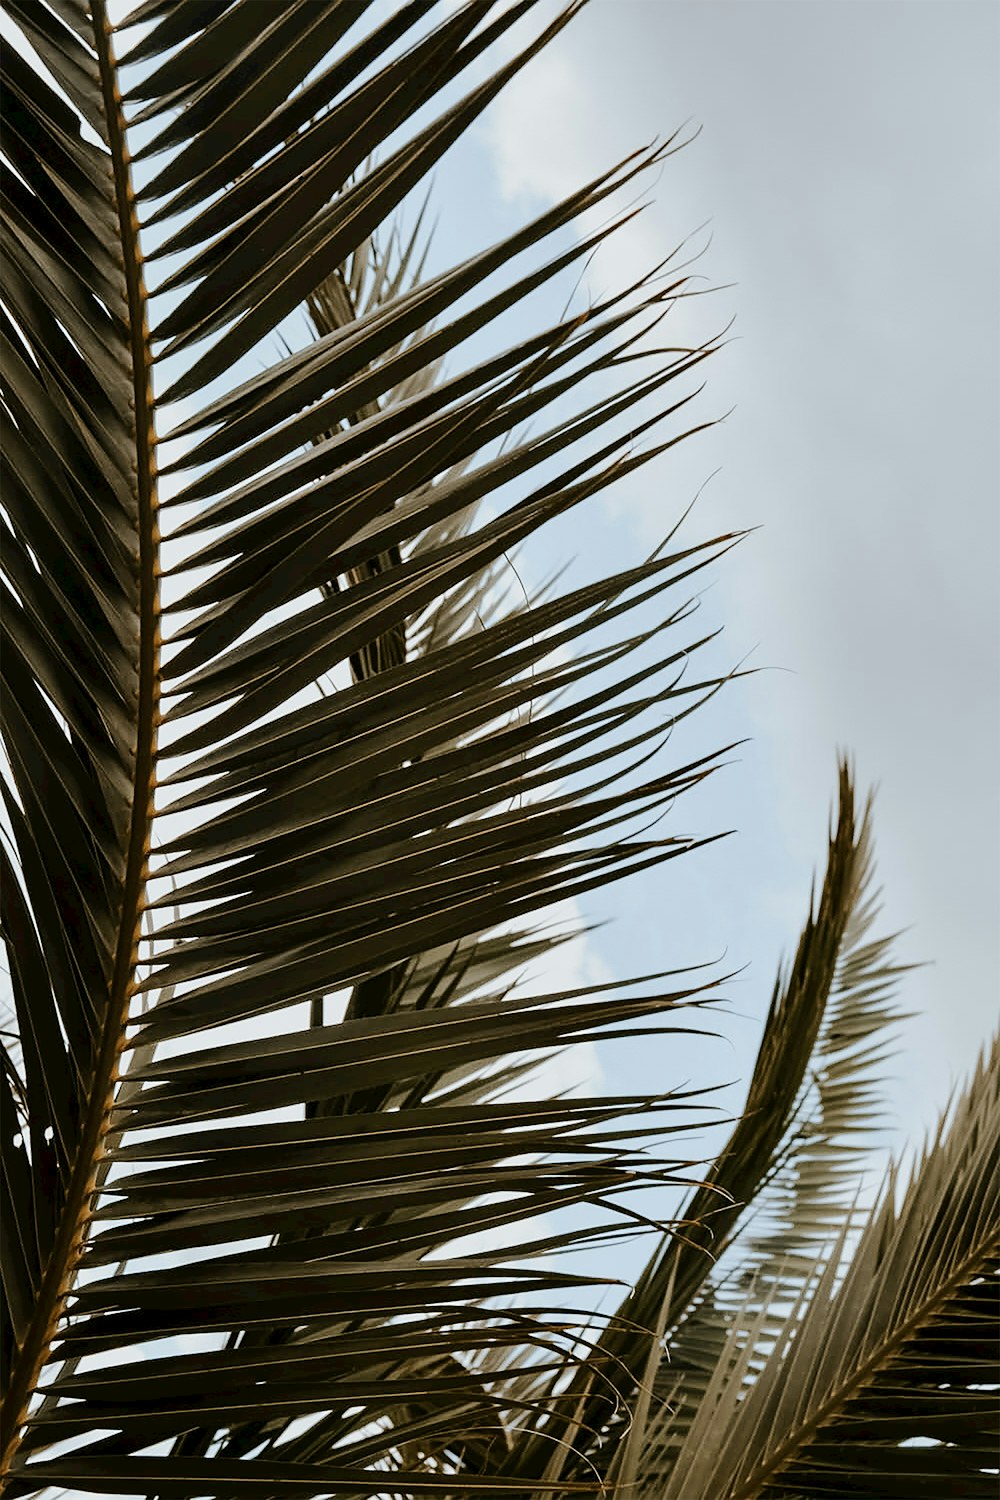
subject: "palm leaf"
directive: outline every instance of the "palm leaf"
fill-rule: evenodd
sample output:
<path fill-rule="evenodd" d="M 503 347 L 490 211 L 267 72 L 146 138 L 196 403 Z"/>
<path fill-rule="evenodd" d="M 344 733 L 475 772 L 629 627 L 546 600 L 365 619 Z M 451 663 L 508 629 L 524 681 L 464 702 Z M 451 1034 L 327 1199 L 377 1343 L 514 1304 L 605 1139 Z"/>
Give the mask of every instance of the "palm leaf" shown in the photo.
<path fill-rule="evenodd" d="M 681 425 L 644 453 L 633 439 L 682 408 L 710 347 L 668 351 L 635 377 L 636 340 L 684 291 L 684 276 L 648 281 L 449 376 L 427 373 L 589 250 L 593 239 L 507 272 L 672 148 L 633 157 L 500 244 L 422 284 L 387 275 L 347 320 L 278 358 L 261 346 L 338 271 L 361 288 L 363 248 L 503 85 L 572 15 L 575 5 L 464 97 L 458 77 L 534 5 L 477 0 L 440 19 L 420 0 L 366 30 L 363 5 L 291 3 L 262 22 L 258 6 L 151 0 L 128 21 L 145 29 L 120 70 L 103 0 L 17 0 L 9 9 L 42 65 L 5 53 L 5 512 L 5 914 L 19 1046 L 4 1047 L 2 1160 L 9 1232 L 3 1246 L 4 1494 L 55 1483 L 86 1493 L 422 1493 L 516 1493 L 495 1450 L 510 1415 L 558 1402 L 531 1361 L 569 1360 L 564 1333 L 582 1278 L 559 1270 L 532 1221 L 560 1207 L 591 1203 L 613 1224 L 632 1188 L 683 1179 L 688 1165 L 637 1155 L 633 1142 L 650 1110 L 686 1100 L 510 1102 L 503 1091 L 526 1056 L 637 1025 L 668 1032 L 702 991 L 685 977 L 538 995 L 510 990 L 509 970 L 534 939 L 509 935 L 544 906 L 683 853 L 694 841 L 642 829 L 712 765 L 647 766 L 658 735 L 718 685 L 682 680 L 693 648 L 683 589 L 732 539 L 662 553 L 620 574 L 468 623 L 510 549 L 683 436 Z M 160 500 L 157 449 L 166 406 L 183 397 L 185 409 L 172 494 Z M 449 1247 L 502 1224 L 516 1236 L 500 1262 Z M 356 680 L 324 696 L 317 685 L 351 661 Z M 268 367 L 248 377 L 237 361 L 260 347 Z M 401 649 L 411 622 L 423 622 L 419 651 Z M 582 390 L 626 369 L 612 394 Z M 469 519 L 488 495 L 491 519 Z"/>
<path fill-rule="evenodd" d="M 871 807 L 866 804 L 859 819 L 851 768 L 840 762 L 837 818 L 831 830 L 824 881 L 789 968 L 776 981 L 743 1113 L 722 1152 L 682 1208 L 683 1240 L 668 1237 L 656 1251 L 599 1341 L 599 1356 L 611 1369 L 606 1385 L 593 1385 L 583 1408 L 584 1421 L 599 1438 L 587 1459 L 602 1467 L 614 1463 L 620 1446 L 640 1443 L 630 1425 L 633 1404 L 648 1405 L 644 1374 L 650 1370 L 651 1330 L 664 1329 L 669 1358 L 658 1363 L 655 1401 L 649 1409 L 644 1473 L 665 1475 L 725 1351 L 737 1307 L 745 1314 L 746 1283 L 768 1284 L 768 1302 L 796 1294 L 851 1207 L 860 1139 L 873 1129 L 873 1075 L 885 1054 L 870 1038 L 902 1019 L 891 990 L 905 969 L 888 961 L 889 938 L 866 942 L 879 905 L 872 892 Z M 577 1390 L 589 1385 L 586 1367 L 577 1375 Z M 567 1472 L 581 1473 L 575 1458 Z"/>
<path fill-rule="evenodd" d="M 782 1140 L 751 1201 L 752 1213 L 724 1243 L 710 1279 L 670 1333 L 670 1364 L 658 1420 L 650 1426 L 646 1473 L 666 1476 L 717 1371 L 737 1358 L 732 1338 L 760 1313 L 755 1339 L 742 1343 L 739 1357 L 749 1361 L 744 1378 L 753 1379 L 764 1364 L 785 1320 L 775 1309 L 796 1305 L 826 1262 L 830 1244 L 853 1220 L 861 1170 L 884 1114 L 878 1073 L 890 1052 L 884 1033 L 906 1019 L 893 998 L 894 989 L 909 967 L 891 962 L 892 937 L 869 938 L 880 904 L 872 887 L 873 869 L 870 798 L 854 838 L 855 865 L 837 960 L 810 1061 Z M 841 818 L 852 797 L 845 763 L 842 767 Z M 834 839 L 826 883 L 837 869 Z"/>
<path fill-rule="evenodd" d="M 510 992 L 518 968 L 528 956 L 546 952 L 562 939 L 556 931 L 533 938 L 510 930 L 486 941 L 475 935 L 421 957 L 425 960 L 398 964 L 353 985 L 344 1018 L 379 1015 L 390 1010 L 455 1005 L 469 998 Z M 398 247 L 395 229 L 385 256 L 372 238 L 320 285 L 308 300 L 310 318 L 318 339 L 350 324 L 416 285 L 426 253 L 421 254 L 410 282 L 406 274 L 415 257 L 426 201 L 406 245 Z M 413 1358 L 401 1368 L 414 1387 L 409 1397 L 392 1410 L 390 1421 L 398 1443 L 404 1430 L 412 1446 L 418 1430 L 424 1443 L 429 1439 L 428 1419 L 453 1443 L 456 1418 L 449 1385 L 439 1394 L 442 1369 L 463 1387 L 467 1367 L 450 1355 L 438 1355 L 428 1369 L 415 1368 Z M 406 660 L 408 639 L 416 654 L 461 635 L 468 626 L 467 611 L 438 599 L 420 633 L 398 626 L 350 658 L 354 681 L 365 681 Z M 382 1088 L 307 1103 L 306 1118 L 357 1113 L 367 1117 L 392 1102 L 391 1089 Z M 268 1422 L 253 1421 L 230 1429 L 222 1453 L 245 1453 L 264 1440 L 268 1451 L 285 1442 L 289 1423 L 273 1416 Z M 440 370 L 440 363 L 421 367 L 401 385 L 341 420 L 341 430 L 434 385 Z M 481 577 L 468 577 L 461 592 L 479 627 L 497 608 L 494 596 L 494 566 Z M 469 1074 L 473 1088 L 482 1089 L 477 1068 L 469 1066 L 428 1077 L 405 1100 L 410 1108 L 447 1083 L 452 1100 L 462 1074 Z M 427 547 L 467 532 L 473 518 L 468 514 L 446 519 L 421 531 L 412 546 Z M 285 1346 L 296 1341 L 296 1328 L 289 1326 L 245 1331 L 239 1336 L 244 1346 Z M 496 1409 L 481 1401 L 462 1421 L 490 1419 L 486 1429 L 491 1443 L 509 1446 L 505 1425 Z M 400 563 L 398 546 L 347 574 L 346 587 Z M 188 1430 L 175 1448 L 184 1455 L 204 1454 L 212 1443 L 214 1426 Z M 451 1202 L 452 1214 L 460 1208 L 490 1223 L 472 1188 L 472 1195 Z M 523 1070 L 523 1064 L 508 1065 L 489 1080 L 494 1092 Z M 352 1227 L 353 1237 L 386 1222 L 386 1214 L 357 1218 Z M 314 1237 L 336 1226 L 327 1224 L 303 1231 L 283 1230 L 277 1240 Z M 461 1467 L 482 1467 L 482 1457 L 474 1454 L 470 1430 L 461 1458 Z M 516 1383 L 508 1369 L 504 1374 L 508 1410 L 517 1410 Z M 323 1001 L 312 1002 L 311 1025 L 323 1026 Z M 322 587 L 327 594 L 339 592 L 342 584 L 336 578 Z M 486 975 L 480 954 L 487 946 L 492 956 Z M 303 1441 L 310 1451 L 315 1451 L 316 1435 L 310 1431 Z M 406 342 L 418 342 L 429 331 L 422 328 Z"/>
<path fill-rule="evenodd" d="M 901 1194 L 893 1171 L 852 1252 L 846 1223 L 835 1247 L 785 1324 L 778 1346 L 755 1382 L 743 1388 L 741 1360 L 720 1364 L 663 1492 L 666 1497 L 723 1497 L 728 1500 L 801 1495 L 910 1496 L 987 1496 L 994 1492 L 996 1443 L 1000 1433 L 995 1386 L 995 1337 L 1000 1246 L 1000 1207 L 995 1189 L 995 1169 L 1000 1140 L 1000 1045 L 995 1041 L 948 1121 L 947 1116 Z"/>

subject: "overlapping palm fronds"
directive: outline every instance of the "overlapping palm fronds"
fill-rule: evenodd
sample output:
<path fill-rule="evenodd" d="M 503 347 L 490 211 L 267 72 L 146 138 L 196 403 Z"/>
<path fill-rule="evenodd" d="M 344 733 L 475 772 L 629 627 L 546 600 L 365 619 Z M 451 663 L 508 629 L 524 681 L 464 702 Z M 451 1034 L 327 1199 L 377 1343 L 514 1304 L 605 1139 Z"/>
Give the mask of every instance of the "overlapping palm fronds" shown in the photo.
<path fill-rule="evenodd" d="M 710 1173 L 684 1206 L 685 1238 L 665 1240 L 594 1350 L 567 1387 L 578 1396 L 571 1419 L 552 1417 L 541 1430 L 529 1430 L 509 1469 L 577 1479 L 589 1468 L 601 1470 L 613 1495 L 639 1494 L 645 1500 L 801 1500 L 814 1496 L 986 1496 L 992 1492 L 1000 1420 L 996 1375 L 1000 1210 L 995 1175 L 1000 1149 L 1000 1047 L 995 1040 L 966 1092 L 908 1178 L 895 1166 L 871 1207 L 858 1206 L 866 1155 L 870 1169 L 881 1113 L 879 1075 L 893 1044 L 887 1033 L 905 1018 L 892 994 L 906 969 L 891 959 L 891 938 L 871 938 L 879 902 L 872 888 L 871 807 L 858 818 L 850 769 L 841 763 L 839 804 L 823 886 L 787 974 L 777 981 L 743 1115 Z M 542 1434 L 565 1443 L 557 1466 L 544 1452 Z"/>
<path fill-rule="evenodd" d="M 720 684 L 698 678 L 689 581 L 735 539 L 663 547 L 623 573 L 531 594 L 505 587 L 519 545 L 694 431 L 685 408 L 715 343 L 654 349 L 646 335 L 688 288 L 670 258 L 638 284 L 516 336 L 506 331 L 529 296 L 575 268 L 626 216 L 580 231 L 678 143 L 637 153 L 498 244 L 427 278 L 420 222 L 403 237 L 396 215 L 496 94 L 580 9 L 577 0 L 519 44 L 536 0 L 409 0 L 392 9 L 363 0 L 148 0 L 116 28 L 104 0 L 6 0 L 21 40 L 3 53 L 3 224 L 4 930 L 12 972 L 1 1046 L 3 1495 L 291 1496 L 525 1496 L 646 1492 L 683 1498 L 838 1492 L 833 1441 L 896 1495 L 902 1473 L 942 1497 L 947 1474 L 982 1480 L 986 1289 L 996 1225 L 982 1184 L 996 1113 L 994 1072 L 985 1068 L 899 1206 L 885 1196 L 850 1260 L 843 1178 L 891 1007 L 885 947 L 867 942 L 868 818 L 857 819 L 846 766 L 826 882 L 789 974 L 777 987 L 745 1116 L 709 1177 L 668 1150 L 672 1131 L 691 1127 L 690 1095 L 546 1097 L 530 1074 L 554 1048 L 623 1033 L 693 1028 L 711 989 L 682 973 L 536 993 L 520 972 L 565 936 L 537 920 L 553 904 L 676 857 L 698 842 L 659 820 L 716 762 L 669 763 L 665 733 Z M 681 1220 L 610 1323 L 590 1319 L 586 1278 L 552 1253 L 577 1241 L 593 1247 L 644 1221 L 630 1195 L 653 1186 Z M 768 1331 L 799 1374 L 793 1403 L 766 1358 Z M 735 1233 L 759 1198 L 772 1215 L 742 1252 Z M 912 1435 L 942 1439 L 934 1450 L 898 1446 Z M 167 432 L 181 455 L 160 466 Z"/>
<path fill-rule="evenodd" d="M 732 1322 L 725 1345 L 670 1466 L 647 1470 L 646 1493 L 670 1500 L 720 1496 L 728 1500 L 795 1500 L 802 1496 L 854 1496 L 877 1500 L 890 1496 L 987 1497 L 995 1493 L 997 1444 L 1000 1433 L 996 1353 L 1000 1264 L 1000 1201 L 996 1189 L 996 1165 L 1000 1151 L 1000 1050 L 996 1041 L 905 1185 L 892 1170 L 854 1245 L 848 1216 L 828 1256 L 816 1260 L 790 1307 L 770 1286 L 754 1287 Z M 767 1356 L 754 1370 L 761 1332 L 776 1323 Z"/>

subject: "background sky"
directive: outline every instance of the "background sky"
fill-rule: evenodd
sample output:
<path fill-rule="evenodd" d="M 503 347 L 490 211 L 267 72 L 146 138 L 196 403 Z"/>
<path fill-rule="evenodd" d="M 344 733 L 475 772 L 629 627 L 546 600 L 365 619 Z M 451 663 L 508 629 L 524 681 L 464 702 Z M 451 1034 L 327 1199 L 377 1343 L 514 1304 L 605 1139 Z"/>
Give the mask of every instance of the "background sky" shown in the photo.
<path fill-rule="evenodd" d="M 793 947 L 807 904 L 812 870 L 822 862 L 838 746 L 853 752 L 862 789 L 877 783 L 876 847 L 886 903 L 881 931 L 908 928 L 897 954 L 929 965 L 906 979 L 902 998 L 918 1015 L 907 1024 L 889 1093 L 900 1139 L 928 1128 L 996 1020 L 998 995 L 998 514 L 998 17 L 994 4 L 835 0 L 596 0 L 521 74 L 439 176 L 437 253 L 483 243 L 651 139 L 701 126 L 696 141 L 664 164 L 644 215 L 603 249 L 586 277 L 593 295 L 645 270 L 693 230 L 706 285 L 727 286 L 683 312 L 684 324 L 704 337 L 736 318 L 729 347 L 711 361 L 700 413 L 729 417 L 593 507 L 573 539 L 582 559 L 621 562 L 654 544 L 714 470 L 685 533 L 691 539 L 733 527 L 760 527 L 716 572 L 702 606 L 707 625 L 725 624 L 725 657 L 766 669 L 730 689 L 706 720 L 718 743 L 751 736 L 727 770 L 677 814 L 686 832 L 738 831 L 735 837 L 585 903 L 585 915 L 611 919 L 577 960 L 584 973 L 635 971 L 720 957 L 747 970 L 727 988 L 733 1013 L 720 1022 L 726 1041 L 692 1055 L 701 1081 L 747 1075 L 779 957 Z M 674 1058 L 616 1044 L 599 1055 L 604 1074 L 622 1087 L 676 1080 Z M 549 560 L 539 540 L 532 553 L 540 574 Z"/>

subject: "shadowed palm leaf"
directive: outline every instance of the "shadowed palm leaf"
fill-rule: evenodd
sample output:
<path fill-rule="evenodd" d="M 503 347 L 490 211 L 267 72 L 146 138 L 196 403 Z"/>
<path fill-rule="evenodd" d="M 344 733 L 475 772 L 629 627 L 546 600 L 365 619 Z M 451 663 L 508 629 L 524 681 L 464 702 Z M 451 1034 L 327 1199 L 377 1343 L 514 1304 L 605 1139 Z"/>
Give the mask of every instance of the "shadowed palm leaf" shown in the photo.
<path fill-rule="evenodd" d="M 852 1249 L 849 1218 L 830 1253 L 814 1267 L 791 1306 L 780 1291 L 754 1289 L 731 1325 L 727 1342 L 676 1456 L 658 1476 L 647 1470 L 648 1494 L 674 1499 L 795 1500 L 801 1496 L 904 1497 L 989 1496 L 994 1493 L 998 1429 L 996 1366 L 1000 1217 L 995 1175 L 1000 1143 L 1000 1049 L 995 1041 L 955 1109 L 917 1165 L 905 1189 L 893 1171 Z M 753 1368 L 762 1329 L 775 1324 L 775 1345 L 758 1371 Z"/>
<path fill-rule="evenodd" d="M 472 362 L 460 347 L 594 248 L 559 235 L 663 155 L 640 153 L 494 248 L 425 282 L 414 278 L 416 250 L 378 258 L 372 238 L 513 73 L 566 21 L 574 7 L 482 83 L 464 81 L 532 4 L 477 0 L 448 15 L 420 0 L 385 18 L 359 4 L 147 3 L 126 24 L 124 68 L 103 2 L 20 0 L 9 8 L 29 47 L 5 51 L 5 747 L 4 903 L 19 1044 L 4 1049 L 5 1494 L 58 1482 L 82 1493 L 359 1494 L 448 1492 L 457 1470 L 467 1491 L 521 1493 L 499 1476 L 510 1413 L 541 1410 L 546 1366 L 567 1362 L 577 1276 L 558 1268 L 538 1216 L 587 1202 L 613 1227 L 632 1188 L 683 1177 L 686 1165 L 636 1155 L 635 1140 L 682 1100 L 539 1100 L 509 1094 L 533 1054 L 637 1023 L 667 1030 L 695 987 L 662 980 L 537 995 L 514 985 L 523 963 L 552 945 L 524 926 L 537 909 L 682 852 L 692 841 L 643 831 L 710 767 L 649 764 L 659 733 L 715 685 L 680 681 L 692 649 L 684 582 L 732 540 L 660 554 L 625 573 L 528 603 L 497 596 L 507 558 L 523 539 L 679 439 L 681 426 L 642 453 L 633 439 L 682 407 L 709 346 L 634 360 L 636 341 L 684 290 L 684 276 L 663 274 Z M 318 336 L 280 354 L 275 336 L 307 300 Z M 157 444 L 179 401 L 182 456 L 159 472 Z M 470 1251 L 468 1237 L 503 1229 L 508 1249 Z"/>

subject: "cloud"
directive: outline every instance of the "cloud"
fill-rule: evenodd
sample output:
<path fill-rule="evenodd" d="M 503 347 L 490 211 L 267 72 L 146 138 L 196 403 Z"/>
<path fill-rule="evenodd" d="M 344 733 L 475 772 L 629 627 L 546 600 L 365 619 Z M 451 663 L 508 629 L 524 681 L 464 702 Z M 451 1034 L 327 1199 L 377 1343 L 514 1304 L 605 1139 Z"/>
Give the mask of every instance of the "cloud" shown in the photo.
<path fill-rule="evenodd" d="M 517 991 L 524 996 L 553 994 L 611 982 L 615 976 L 596 949 L 584 926 L 584 916 L 577 899 L 567 899 L 554 904 L 538 915 L 537 926 L 575 934 L 570 940 L 552 948 L 534 962 Z M 598 1051 L 592 1042 L 572 1044 L 546 1059 L 530 1077 L 520 1084 L 511 1097 L 533 1098 L 550 1097 L 563 1093 L 594 1095 L 603 1092 L 604 1075 Z"/>
<path fill-rule="evenodd" d="M 494 155 L 497 183 L 503 196 L 512 203 L 527 198 L 543 203 L 555 202 L 577 187 L 587 166 L 588 142 L 579 122 L 587 117 L 588 101 L 586 82 L 570 57 L 555 51 L 544 51 L 511 81 L 495 102 L 484 130 Z"/>

